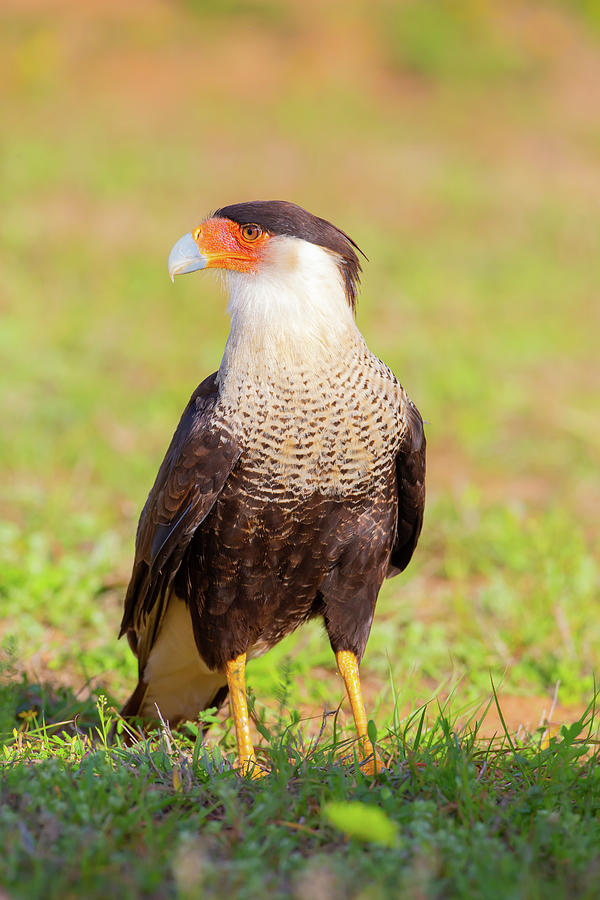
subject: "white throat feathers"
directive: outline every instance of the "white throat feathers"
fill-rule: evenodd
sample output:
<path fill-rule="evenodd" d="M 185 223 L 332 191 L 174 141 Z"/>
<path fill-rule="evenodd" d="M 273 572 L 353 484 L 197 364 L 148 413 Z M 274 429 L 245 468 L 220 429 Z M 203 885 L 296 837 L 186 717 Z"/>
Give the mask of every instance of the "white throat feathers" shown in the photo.
<path fill-rule="evenodd" d="M 252 376 L 260 378 L 277 367 L 299 372 L 309 372 L 321 369 L 332 359 L 347 354 L 350 347 L 363 342 L 347 298 L 337 255 L 319 246 L 297 238 L 279 236 L 272 239 L 258 272 L 251 274 L 228 271 L 224 273 L 229 295 L 228 312 L 231 319 L 231 328 L 219 372 L 219 382 L 223 388 L 227 381 Z"/>

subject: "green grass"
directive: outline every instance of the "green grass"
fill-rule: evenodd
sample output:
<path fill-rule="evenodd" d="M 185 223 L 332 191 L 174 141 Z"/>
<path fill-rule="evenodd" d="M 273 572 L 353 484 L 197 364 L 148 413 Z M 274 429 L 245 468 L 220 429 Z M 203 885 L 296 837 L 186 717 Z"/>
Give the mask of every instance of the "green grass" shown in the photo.
<path fill-rule="evenodd" d="M 338 897 L 593 897 L 597 895 L 600 792 L 595 709 L 590 707 L 578 721 L 549 738 L 540 732 L 516 744 L 506 732 L 494 745 L 478 740 L 477 723 L 459 730 L 442 708 L 425 724 L 425 709 L 398 723 L 378 742 L 389 767 L 375 780 L 364 777 L 353 760 L 353 744 L 329 738 L 306 743 L 299 728 L 281 717 L 266 734 L 260 759 L 271 767 L 268 775 L 259 781 L 239 777 L 229 762 L 230 735 L 208 750 L 200 737 L 174 737 L 167 729 L 156 739 L 125 749 L 106 744 L 108 721 L 101 701 L 95 733 L 54 734 L 34 721 L 6 747 L 2 781 L 3 883 L 19 896 L 152 897 Z"/>
<path fill-rule="evenodd" d="M 600 380 L 598 367 L 600 236 L 598 165 L 600 134 L 592 87 L 600 77 L 598 34 L 591 4 L 385 3 L 306 11 L 302 3 L 145 4 L 144 14 L 110 3 L 81 8 L 66 0 L 53 11 L 22 3 L 0 12 L 0 77 L 3 93 L 0 163 L 0 588 L 1 884 L 10 896 L 291 897 L 597 897 L 596 712 L 588 707 L 598 669 Z M 314 622 L 247 668 L 265 758 L 273 771 L 262 783 L 243 782 L 231 769 L 234 739 L 224 710 L 202 748 L 192 729 L 130 750 L 102 744 L 97 697 L 118 708 L 134 684 L 136 664 L 125 643 L 116 641 L 138 514 L 180 413 L 195 385 L 218 366 L 227 332 L 224 297 L 207 277 L 168 282 L 165 259 L 173 242 L 219 204 L 257 197 L 286 197 L 338 222 L 367 252 L 358 321 L 370 345 L 397 373 L 427 419 L 429 497 L 422 539 L 409 570 L 383 587 L 362 670 L 368 705 L 391 769 L 373 784 L 339 760 L 351 750 L 347 709 L 328 717 L 316 748 L 324 708 L 335 711 L 344 695 L 323 630 Z M 507 728 L 493 707 L 481 722 L 494 683 Z M 549 736 L 535 729 L 557 699 Z"/>

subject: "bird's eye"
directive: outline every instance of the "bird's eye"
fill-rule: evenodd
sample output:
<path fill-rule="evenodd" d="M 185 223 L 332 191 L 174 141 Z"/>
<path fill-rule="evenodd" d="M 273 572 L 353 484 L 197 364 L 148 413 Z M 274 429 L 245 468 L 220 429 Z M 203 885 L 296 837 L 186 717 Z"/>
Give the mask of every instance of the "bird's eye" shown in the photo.
<path fill-rule="evenodd" d="M 241 233 L 244 239 L 249 242 L 252 242 L 258 239 L 262 233 L 262 229 L 256 224 L 247 224 L 242 226 Z"/>

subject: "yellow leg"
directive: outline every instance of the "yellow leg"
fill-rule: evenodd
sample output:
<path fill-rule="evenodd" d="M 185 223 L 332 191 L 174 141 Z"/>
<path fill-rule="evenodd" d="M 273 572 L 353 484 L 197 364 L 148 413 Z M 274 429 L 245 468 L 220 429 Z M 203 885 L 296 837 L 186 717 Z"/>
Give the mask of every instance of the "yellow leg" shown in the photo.
<path fill-rule="evenodd" d="M 251 774 L 254 778 L 264 774 L 256 766 L 256 759 L 249 726 L 249 719 L 245 685 L 245 676 L 246 654 L 244 653 L 226 664 L 226 673 L 229 689 L 231 713 L 234 719 L 238 749 L 239 767 L 243 774 Z"/>
<path fill-rule="evenodd" d="M 354 653 L 347 651 L 339 651 L 335 654 L 339 672 L 343 678 L 351 705 L 355 724 L 359 739 L 360 754 L 362 758 L 361 768 L 366 774 L 373 775 L 382 770 L 383 766 L 378 754 L 374 752 L 367 735 L 367 719 L 360 682 L 358 661 Z"/>

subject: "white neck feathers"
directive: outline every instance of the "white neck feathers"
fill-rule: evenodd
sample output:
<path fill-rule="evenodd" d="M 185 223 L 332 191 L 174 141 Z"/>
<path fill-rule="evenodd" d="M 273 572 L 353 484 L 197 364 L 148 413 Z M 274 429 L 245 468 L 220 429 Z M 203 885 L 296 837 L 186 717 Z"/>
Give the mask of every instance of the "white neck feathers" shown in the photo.
<path fill-rule="evenodd" d="M 228 312 L 231 318 L 231 327 L 219 373 L 221 385 L 231 378 L 261 377 L 274 367 L 297 371 L 313 371 L 326 365 L 332 359 L 348 352 L 349 346 L 362 340 L 346 297 L 343 280 L 335 255 L 327 250 L 305 241 L 288 237 L 278 237 L 272 239 L 259 271 L 253 275 L 226 270 L 225 278 L 229 293 Z"/>

